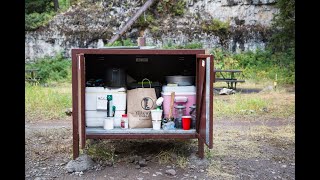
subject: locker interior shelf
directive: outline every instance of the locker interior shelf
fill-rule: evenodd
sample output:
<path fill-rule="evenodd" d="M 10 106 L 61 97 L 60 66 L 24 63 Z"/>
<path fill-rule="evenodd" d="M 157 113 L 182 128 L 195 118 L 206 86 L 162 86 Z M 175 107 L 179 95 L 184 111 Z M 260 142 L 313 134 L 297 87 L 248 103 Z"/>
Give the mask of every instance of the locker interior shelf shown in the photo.
<path fill-rule="evenodd" d="M 86 133 L 87 135 L 94 134 L 195 134 L 196 132 L 196 130 L 195 129 L 185 130 L 181 129 L 169 130 L 162 130 L 164 129 L 157 130 L 153 130 L 153 128 L 145 128 L 127 129 L 115 128 L 111 130 L 106 130 L 101 127 L 86 127 Z"/>

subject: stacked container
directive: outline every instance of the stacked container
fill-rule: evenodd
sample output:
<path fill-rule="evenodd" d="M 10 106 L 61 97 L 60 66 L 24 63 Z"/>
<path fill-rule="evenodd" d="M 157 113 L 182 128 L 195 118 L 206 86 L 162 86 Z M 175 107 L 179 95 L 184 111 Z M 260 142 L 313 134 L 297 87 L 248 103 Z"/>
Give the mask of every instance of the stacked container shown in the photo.
<path fill-rule="evenodd" d="M 115 106 L 114 121 L 114 127 L 120 127 L 120 125 L 122 114 L 125 114 L 126 108 L 126 88 L 114 88 L 94 87 L 86 87 L 85 92 L 85 104 L 86 126 L 89 127 L 103 127 L 104 125 L 104 120 L 108 115 L 107 111 L 108 105 L 107 95 L 112 95 L 112 106 Z"/>
<path fill-rule="evenodd" d="M 151 114 L 153 127 L 154 130 L 160 130 L 162 117 L 163 110 L 155 109 L 153 110 L 151 110 Z"/>

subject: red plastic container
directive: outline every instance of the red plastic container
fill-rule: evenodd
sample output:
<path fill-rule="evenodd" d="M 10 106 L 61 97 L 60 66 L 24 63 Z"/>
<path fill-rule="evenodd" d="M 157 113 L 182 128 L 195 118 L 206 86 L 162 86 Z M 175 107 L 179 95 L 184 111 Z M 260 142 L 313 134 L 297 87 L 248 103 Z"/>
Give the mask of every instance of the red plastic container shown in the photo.
<path fill-rule="evenodd" d="M 189 130 L 190 129 L 191 121 L 191 116 L 182 116 L 182 126 L 183 130 Z"/>

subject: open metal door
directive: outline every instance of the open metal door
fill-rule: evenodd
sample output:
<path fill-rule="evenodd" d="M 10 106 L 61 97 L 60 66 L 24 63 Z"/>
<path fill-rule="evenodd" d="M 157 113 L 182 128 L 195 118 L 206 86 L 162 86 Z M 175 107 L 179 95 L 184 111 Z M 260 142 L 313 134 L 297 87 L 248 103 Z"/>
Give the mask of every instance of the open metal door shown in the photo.
<path fill-rule="evenodd" d="M 196 112 L 196 116 L 197 120 L 196 129 L 200 139 L 211 149 L 213 148 L 213 93 L 214 71 L 213 55 L 199 54 L 197 57 L 197 95 L 196 102 L 197 100 Z"/>
<path fill-rule="evenodd" d="M 85 121 L 85 59 L 84 54 L 77 54 L 78 68 L 78 80 L 77 78 L 78 84 L 77 82 L 78 88 L 78 119 L 79 137 L 79 141 L 81 149 L 83 149 L 85 146 L 86 139 L 85 126 L 86 128 Z"/>

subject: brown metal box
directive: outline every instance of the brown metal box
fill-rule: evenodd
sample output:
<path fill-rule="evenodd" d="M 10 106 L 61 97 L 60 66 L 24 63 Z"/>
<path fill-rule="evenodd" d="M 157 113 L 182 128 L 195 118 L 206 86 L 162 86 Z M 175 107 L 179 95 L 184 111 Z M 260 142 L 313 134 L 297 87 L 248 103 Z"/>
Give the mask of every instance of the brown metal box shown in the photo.
<path fill-rule="evenodd" d="M 84 149 L 86 139 L 172 139 L 198 139 L 198 153 L 200 158 L 204 158 L 204 143 L 212 150 L 213 144 L 213 98 L 214 66 L 213 55 L 205 54 L 205 50 L 191 50 L 187 49 L 179 50 L 149 49 L 115 49 L 102 48 L 100 49 L 72 49 L 72 89 L 73 119 L 73 159 L 79 157 L 79 146 Z M 102 76 L 105 68 L 110 66 L 119 66 L 127 69 L 130 74 L 136 78 L 149 77 L 163 81 L 166 75 L 174 75 L 173 72 L 189 71 L 185 72 L 195 76 L 196 80 L 195 84 L 197 89 L 196 96 L 196 110 L 197 114 L 196 127 L 194 131 L 183 132 L 166 130 L 166 132 L 156 133 L 141 132 L 129 129 L 127 130 L 111 132 L 105 131 L 93 131 L 85 125 L 85 85 L 86 79 Z"/>

